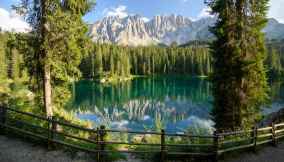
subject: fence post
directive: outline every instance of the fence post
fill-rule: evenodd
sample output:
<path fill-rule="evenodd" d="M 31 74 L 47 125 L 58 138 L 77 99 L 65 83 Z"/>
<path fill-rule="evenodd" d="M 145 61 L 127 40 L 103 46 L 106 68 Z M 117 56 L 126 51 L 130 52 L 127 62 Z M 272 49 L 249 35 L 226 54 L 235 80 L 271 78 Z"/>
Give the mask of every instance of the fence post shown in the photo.
<path fill-rule="evenodd" d="M 219 148 L 219 135 L 216 130 L 214 133 L 214 139 L 213 143 L 214 151 L 214 156 L 213 161 L 218 162 L 218 160 L 219 152 L 218 154 Z"/>
<path fill-rule="evenodd" d="M 99 140 L 100 142 L 100 128 L 97 128 L 96 134 L 96 138 L 97 150 L 97 162 L 100 162 L 100 149 L 101 151 Z"/>
<path fill-rule="evenodd" d="M 218 146 L 218 150 L 220 150 L 221 149 L 222 151 L 222 147 L 225 140 L 225 136 L 224 135 L 225 131 L 223 130 L 221 134 L 223 135 L 217 134 L 219 135 Z M 224 160 L 224 154 L 220 154 L 220 156 L 218 153 L 218 159 Z"/>
<path fill-rule="evenodd" d="M 271 127 L 272 125 L 272 134 L 273 146 L 277 147 L 277 142 L 276 135 L 276 131 L 275 133 L 276 129 L 275 125 L 272 121 Z"/>
<path fill-rule="evenodd" d="M 100 142 L 99 140 L 100 146 L 100 151 L 102 152 L 101 155 L 101 160 L 104 161 L 105 161 L 105 151 L 104 153 L 105 149 L 105 145 L 104 141 L 105 143 L 105 138 L 107 134 L 105 130 L 105 126 L 103 125 L 101 126 L 100 127 L 100 132 L 99 130 L 100 134 L 99 132 L 100 140 L 99 138 Z"/>
<path fill-rule="evenodd" d="M 5 124 L 6 122 L 7 112 L 6 108 L 5 108 L 2 106 L 0 106 L 0 124 Z M 5 127 L 1 125 L 0 126 L 0 131 L 1 129 L 0 133 L 3 134 L 5 133 Z"/>
<path fill-rule="evenodd" d="M 51 124 L 52 118 L 53 117 L 49 116 L 47 117 L 48 121 L 47 119 L 48 123 L 47 130 L 48 131 L 47 138 L 48 142 L 47 140 L 47 146 L 48 150 L 51 150 L 51 146 L 52 144 L 51 139 L 52 133 L 51 128 L 52 122 Z"/>
<path fill-rule="evenodd" d="M 256 154 L 257 150 L 257 146 L 258 132 L 258 128 L 257 124 L 254 125 L 253 134 L 253 150 Z"/>
<path fill-rule="evenodd" d="M 161 131 L 161 156 L 160 159 L 161 157 L 160 161 L 162 162 L 165 162 L 166 160 L 166 153 L 165 138 L 165 131 L 163 128 Z"/>
<path fill-rule="evenodd" d="M 56 138 L 56 134 L 58 125 L 56 121 L 57 121 L 57 118 L 55 116 L 51 116 L 53 117 L 50 119 L 52 119 L 51 124 L 51 140 L 55 140 Z M 52 148 L 55 148 L 55 145 L 52 141 Z"/>

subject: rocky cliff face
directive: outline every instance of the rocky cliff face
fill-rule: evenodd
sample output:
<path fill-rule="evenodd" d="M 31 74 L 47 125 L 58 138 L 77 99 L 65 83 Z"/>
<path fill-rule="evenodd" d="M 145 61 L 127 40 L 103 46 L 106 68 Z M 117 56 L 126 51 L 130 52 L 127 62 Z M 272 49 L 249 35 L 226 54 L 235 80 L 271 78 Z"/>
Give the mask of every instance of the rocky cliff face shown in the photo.
<path fill-rule="evenodd" d="M 134 16 L 129 16 L 124 18 L 114 17 L 106 17 L 103 19 L 90 26 L 90 30 L 89 34 L 94 42 L 105 43 L 113 43 L 121 45 L 134 46 L 145 46 L 155 44 L 164 44 L 169 45 L 175 42 L 178 44 L 184 44 L 190 41 L 195 40 L 199 40 L 206 41 L 215 37 L 209 32 L 209 26 L 213 26 L 217 18 L 204 18 L 196 21 L 192 21 L 188 18 L 181 16 L 172 15 L 168 16 L 156 16 L 146 23 L 140 15 L 136 15 Z M 284 39 L 284 24 L 281 24 L 274 19 L 270 19 L 267 26 L 264 30 L 268 39 Z"/>
<path fill-rule="evenodd" d="M 142 17 L 138 16 L 131 16 L 122 19 L 118 17 L 107 17 L 105 18 L 101 21 L 99 21 L 92 25 L 90 31 L 89 35 L 92 37 L 93 41 L 103 43 L 116 43 L 122 45 L 136 46 L 140 45 L 145 46 L 150 44 L 155 43 L 155 40 L 151 37 L 147 31 L 145 22 L 143 21 Z"/>
<path fill-rule="evenodd" d="M 275 39 L 279 40 L 284 39 L 284 24 L 279 23 L 276 19 L 271 18 L 270 20 L 269 18 L 267 25 L 265 29 L 263 30 L 266 35 L 267 38 L 270 39 Z"/>

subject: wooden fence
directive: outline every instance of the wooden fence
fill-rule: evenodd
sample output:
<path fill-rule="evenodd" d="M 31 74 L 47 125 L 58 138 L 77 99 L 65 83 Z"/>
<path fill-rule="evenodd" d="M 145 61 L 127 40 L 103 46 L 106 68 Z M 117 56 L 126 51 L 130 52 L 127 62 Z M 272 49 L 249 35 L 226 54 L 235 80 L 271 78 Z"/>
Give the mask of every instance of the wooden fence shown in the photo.
<path fill-rule="evenodd" d="M 169 159 L 194 157 L 199 158 L 203 157 L 217 161 L 219 156 L 227 152 L 249 148 L 256 150 L 257 146 L 270 143 L 276 146 L 279 139 L 284 137 L 284 123 L 277 124 L 273 124 L 269 127 L 259 128 L 256 126 L 250 130 L 243 130 L 232 132 L 215 133 L 209 136 L 196 136 L 183 133 L 178 134 L 170 133 L 166 133 L 164 129 L 159 132 L 145 132 L 135 131 L 113 130 L 109 130 L 102 126 L 96 129 L 89 129 L 65 122 L 60 121 L 55 118 L 48 118 L 9 108 L 0 107 L 0 132 L 11 131 L 41 139 L 47 142 L 49 147 L 55 144 L 58 144 L 94 154 L 98 162 L 105 161 L 105 160 L 109 153 L 129 153 L 141 155 L 155 154 L 161 162 L 167 161 Z M 158 137 L 159 141 L 158 143 L 137 142 L 125 141 L 110 141 L 106 137 L 117 133 L 130 135 L 154 136 Z M 149 149 L 140 150 L 138 149 L 109 149 L 109 146 L 113 146 L 116 145 L 120 145 L 150 147 Z M 63 130 L 67 130 L 70 129 L 83 133 L 91 135 L 87 138 L 81 137 L 76 134 Z M 31 119 L 36 120 L 38 124 L 32 124 L 28 121 Z M 73 142 L 64 139 L 71 139 L 78 142 Z M 87 145 L 81 145 L 81 143 L 87 143 Z M 27 117 L 27 121 L 22 119 Z M 178 137 L 178 140 L 173 140 Z"/>

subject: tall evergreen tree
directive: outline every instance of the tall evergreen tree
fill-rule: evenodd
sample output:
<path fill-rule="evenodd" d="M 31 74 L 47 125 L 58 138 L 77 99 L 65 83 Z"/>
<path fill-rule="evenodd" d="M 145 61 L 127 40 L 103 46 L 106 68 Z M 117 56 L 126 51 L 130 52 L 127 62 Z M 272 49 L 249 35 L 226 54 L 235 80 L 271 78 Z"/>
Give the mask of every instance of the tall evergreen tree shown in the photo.
<path fill-rule="evenodd" d="M 211 47 L 214 60 L 213 86 L 214 104 L 214 114 L 217 129 L 232 129 L 251 126 L 257 118 L 258 111 L 261 105 L 266 102 L 268 98 L 267 94 L 268 90 L 266 74 L 264 66 L 265 53 L 264 36 L 261 31 L 264 27 L 267 21 L 266 18 L 268 0 L 210 0 L 209 5 L 212 9 L 212 13 L 218 15 L 217 24 L 211 29 L 217 38 L 213 43 Z"/>
<path fill-rule="evenodd" d="M 7 34 L 3 33 L 0 32 L 0 79 L 4 79 L 7 78 L 7 63 L 6 65 L 7 61 L 6 52 L 7 38 Z"/>
<path fill-rule="evenodd" d="M 86 37 L 87 27 L 82 20 L 82 16 L 86 14 L 94 4 L 91 0 L 22 0 L 19 6 L 13 6 L 19 13 L 25 15 L 28 22 L 32 28 L 32 32 L 37 43 L 33 45 L 36 61 L 38 62 L 41 73 L 42 87 L 43 87 L 44 108 L 47 116 L 53 116 L 52 93 L 52 86 L 58 83 L 66 82 L 72 77 L 79 75 L 79 71 L 76 66 L 80 63 L 82 53 L 84 53 L 84 45 L 86 42 Z"/>
<path fill-rule="evenodd" d="M 15 66 L 19 65 L 17 63 L 17 58 L 15 49 L 16 47 L 16 42 L 15 38 L 16 39 L 14 34 L 13 33 L 9 33 L 9 37 L 7 43 L 6 54 L 8 59 L 8 66 L 7 70 L 8 78 L 13 79 L 15 79 L 17 75 L 18 71 L 18 68 Z"/>
<path fill-rule="evenodd" d="M 100 46 L 99 46 L 95 48 L 97 49 L 96 50 L 94 60 L 94 73 L 97 75 L 101 75 L 103 71 L 103 61 L 102 50 Z"/>

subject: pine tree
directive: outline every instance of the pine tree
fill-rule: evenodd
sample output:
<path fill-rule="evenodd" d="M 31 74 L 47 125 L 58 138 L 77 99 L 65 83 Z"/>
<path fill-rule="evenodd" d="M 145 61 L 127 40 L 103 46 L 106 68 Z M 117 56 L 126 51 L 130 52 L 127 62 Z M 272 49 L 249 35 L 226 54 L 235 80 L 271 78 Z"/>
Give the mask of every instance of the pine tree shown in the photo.
<path fill-rule="evenodd" d="M 8 78 L 12 79 L 16 79 L 18 71 L 17 66 L 17 58 L 15 49 L 16 47 L 16 39 L 14 34 L 13 33 L 9 33 L 9 38 L 7 42 L 7 49 L 6 47 L 8 62 L 8 68 L 7 70 Z"/>
<path fill-rule="evenodd" d="M 267 92 L 268 90 L 266 74 L 264 66 L 265 52 L 264 37 L 261 31 L 266 23 L 266 16 L 268 0 L 214 0 L 209 2 L 209 5 L 212 9 L 214 14 L 218 15 L 217 24 L 211 29 L 217 38 L 213 43 L 211 47 L 212 53 L 214 60 L 213 88 L 214 104 L 214 112 L 216 127 L 218 129 L 231 129 L 243 127 L 249 128 L 258 118 L 260 106 L 268 100 Z"/>
<path fill-rule="evenodd" d="M 97 47 L 96 49 L 94 61 L 94 70 L 95 74 L 99 76 L 102 75 L 103 71 L 103 64 L 102 51 L 101 47 Z"/>
<path fill-rule="evenodd" d="M 114 76 L 115 74 L 115 67 L 113 54 L 111 54 L 110 57 L 110 72 L 111 76 Z"/>
<path fill-rule="evenodd" d="M 272 47 L 269 48 L 269 49 L 267 61 L 266 61 L 269 67 L 269 73 L 271 78 L 279 76 L 281 76 L 282 72 L 282 68 L 280 56 L 276 51 L 276 49 Z"/>
<path fill-rule="evenodd" d="M 47 116 L 53 116 L 52 90 L 52 86 L 55 86 L 54 83 L 63 83 L 80 74 L 79 70 L 77 68 L 81 60 L 82 54 L 87 53 L 84 47 L 87 41 L 86 31 L 87 33 L 87 26 L 83 23 L 82 16 L 86 14 L 92 7 L 94 3 L 88 0 L 22 0 L 19 6 L 12 7 L 17 10 L 21 14 L 25 15 L 26 19 L 32 28 L 33 35 L 36 43 L 33 46 L 36 60 L 42 74 L 36 74 L 43 77 L 41 78 L 42 82 L 44 103 L 44 107 Z"/>
<path fill-rule="evenodd" d="M 8 75 L 7 73 L 8 69 L 7 62 L 8 62 L 7 55 L 7 49 L 8 51 L 7 46 L 8 34 L 4 33 L 1 33 L 0 31 L 0 79 L 6 79 Z"/>

